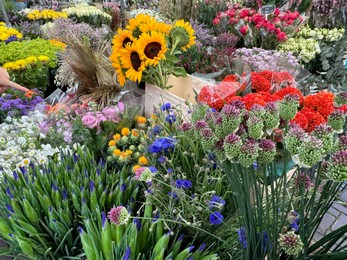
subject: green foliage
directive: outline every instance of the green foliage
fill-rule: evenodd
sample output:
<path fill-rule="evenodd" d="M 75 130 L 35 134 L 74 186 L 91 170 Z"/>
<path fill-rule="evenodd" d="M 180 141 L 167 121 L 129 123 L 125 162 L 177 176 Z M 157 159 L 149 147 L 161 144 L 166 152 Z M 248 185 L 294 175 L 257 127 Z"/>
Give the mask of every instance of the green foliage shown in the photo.
<path fill-rule="evenodd" d="M 95 209 L 107 211 L 115 204 L 125 204 L 132 198 L 136 198 L 137 188 L 127 175 L 126 169 L 118 173 L 110 171 L 108 167 L 101 162 L 97 163 L 89 151 L 80 149 L 75 155 L 62 155 L 58 154 L 49 160 L 48 164 L 41 168 L 34 166 L 28 171 L 23 169 L 14 173 L 14 178 L 6 177 L 0 185 L 1 208 L 0 229 L 2 239 L 9 244 L 9 248 L 2 250 L 1 255 L 23 256 L 32 259 L 58 259 L 62 257 L 72 257 L 80 255 L 82 247 L 77 226 L 82 225 L 89 216 L 97 216 L 101 213 Z M 81 259 L 77 257 L 71 259 Z"/>
<path fill-rule="evenodd" d="M 204 23 L 206 25 L 210 28 L 214 28 L 212 22 L 219 12 L 227 10 L 226 1 L 224 0 L 212 1 L 198 0 L 196 4 L 194 12 L 195 16 L 194 18 L 198 20 L 200 23 Z"/>
<path fill-rule="evenodd" d="M 321 52 L 319 56 L 308 64 L 306 67 L 314 74 L 303 83 L 310 83 L 311 87 L 315 85 L 324 89 L 328 89 L 333 92 L 337 93 L 347 90 L 347 71 L 345 65 L 346 58 L 345 54 L 347 42 L 347 34 L 342 39 L 336 42 L 323 42 L 320 44 Z"/>
<path fill-rule="evenodd" d="M 12 62 L 20 59 L 24 59 L 30 56 L 38 56 L 42 55 L 47 56 L 51 59 L 48 63 L 48 67 L 52 68 L 56 67 L 57 63 L 57 59 L 56 54 L 63 49 L 62 48 L 51 44 L 48 40 L 37 38 L 39 39 L 20 41 L 22 42 L 16 41 L 12 42 L 8 44 L 0 43 L 0 66 L 7 62 Z"/>
<path fill-rule="evenodd" d="M 103 259 L 107 260 L 120 259 L 125 259 L 134 260 L 138 259 L 145 260 L 168 259 L 184 260 L 190 258 L 201 260 L 211 260 L 218 259 L 217 254 L 209 254 L 207 250 L 199 250 L 192 245 L 192 242 L 186 243 L 178 233 L 173 233 L 171 230 L 165 233 L 163 220 L 151 220 L 152 216 L 152 206 L 147 204 L 144 211 L 150 214 L 146 217 L 138 217 L 126 224 L 121 226 L 117 226 L 100 214 L 98 218 L 92 220 L 92 218 L 86 220 L 85 225 L 86 229 L 81 231 L 82 233 L 81 237 L 83 242 L 83 249 L 88 259 Z"/>

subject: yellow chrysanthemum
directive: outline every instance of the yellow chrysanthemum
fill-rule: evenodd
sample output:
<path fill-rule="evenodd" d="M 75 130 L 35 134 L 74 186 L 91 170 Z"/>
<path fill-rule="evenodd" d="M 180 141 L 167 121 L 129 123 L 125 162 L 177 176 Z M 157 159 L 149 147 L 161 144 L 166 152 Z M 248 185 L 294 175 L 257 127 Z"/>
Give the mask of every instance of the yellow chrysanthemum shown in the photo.
<path fill-rule="evenodd" d="M 143 166 L 144 166 L 148 164 L 148 161 L 146 157 L 145 156 L 141 156 L 138 160 L 138 163 Z"/>
<path fill-rule="evenodd" d="M 125 152 L 121 152 L 120 157 L 125 158 L 127 158 L 129 155 Z"/>
<path fill-rule="evenodd" d="M 155 20 L 144 23 L 143 23 L 139 25 L 139 28 L 142 33 L 146 33 L 152 31 L 156 31 L 161 32 L 165 34 L 168 34 L 172 27 L 172 25 L 164 23 L 165 22 L 159 22 Z"/>
<path fill-rule="evenodd" d="M 134 39 L 132 35 L 132 32 L 128 30 L 124 30 L 118 29 L 117 33 L 112 40 L 113 48 L 117 53 L 120 49 L 125 48 L 125 47 L 129 42 L 130 44 L 134 42 Z"/>
<path fill-rule="evenodd" d="M 44 62 L 46 62 L 50 60 L 50 58 L 49 57 L 44 55 L 41 55 L 37 57 L 39 61 Z"/>
<path fill-rule="evenodd" d="M 37 62 L 38 61 L 37 57 L 33 56 L 30 56 L 26 58 L 26 62 L 29 64 L 33 64 Z"/>
<path fill-rule="evenodd" d="M 108 144 L 110 147 L 113 146 L 117 145 L 116 144 L 116 141 L 114 140 L 110 140 Z"/>
<path fill-rule="evenodd" d="M 14 70 L 15 64 L 12 62 L 8 62 L 4 64 L 3 63 L 2 67 L 7 70 L 10 71 L 10 70 Z"/>
<path fill-rule="evenodd" d="M 121 135 L 120 134 L 116 134 L 112 137 L 115 138 L 113 139 L 117 141 L 121 139 Z"/>
<path fill-rule="evenodd" d="M 23 34 L 21 33 L 17 33 L 16 36 L 18 39 L 22 39 L 23 38 Z"/>
<path fill-rule="evenodd" d="M 124 86 L 124 85 L 126 81 L 126 77 L 122 69 L 121 64 L 119 58 L 119 57 L 115 51 L 111 54 L 110 59 L 112 62 L 112 66 L 115 68 L 117 76 L 117 79 L 120 85 L 120 86 Z"/>
<path fill-rule="evenodd" d="M 119 149 L 115 149 L 113 152 L 113 155 L 116 156 L 120 156 L 121 155 L 121 151 Z"/>
<path fill-rule="evenodd" d="M 133 151 L 129 150 L 126 150 L 126 152 L 128 155 L 132 155 Z"/>
<path fill-rule="evenodd" d="M 124 136 L 128 136 L 130 132 L 129 128 L 125 127 L 121 129 L 121 134 Z"/>
<path fill-rule="evenodd" d="M 194 34 L 194 30 L 190 24 L 189 22 L 185 22 L 184 20 L 178 20 L 174 25 L 170 32 L 171 37 L 176 40 L 173 41 L 181 48 L 181 49 L 185 51 L 195 44 L 195 40 L 196 38 Z"/>
<path fill-rule="evenodd" d="M 122 67 L 127 69 L 127 70 L 125 74 L 127 78 L 133 81 L 135 81 L 140 82 L 142 77 L 142 72 L 144 71 L 145 67 L 145 63 L 141 58 L 139 53 L 134 44 L 130 45 L 127 45 L 126 48 L 122 49 L 120 53 L 120 58 L 122 66 Z"/>
<path fill-rule="evenodd" d="M 142 116 L 138 116 L 136 119 L 137 123 L 140 124 L 144 124 L 148 121 L 147 120 L 146 118 Z"/>
<path fill-rule="evenodd" d="M 6 26 L 6 23 L 4 22 L 0 22 L 0 26 Z"/>
<path fill-rule="evenodd" d="M 15 61 L 15 63 L 19 68 L 24 69 L 26 67 L 27 63 L 24 59 L 20 59 L 20 60 Z"/>
<path fill-rule="evenodd" d="M 145 59 L 145 65 L 151 65 L 156 66 L 160 60 L 165 59 L 165 54 L 167 51 L 167 44 L 165 40 L 165 34 L 160 32 L 154 31 L 151 32 L 142 34 L 139 39 L 136 43 L 137 49 L 141 57 L 141 58 Z"/>
<path fill-rule="evenodd" d="M 141 34 L 140 25 L 148 23 L 152 21 L 155 21 L 154 18 L 148 15 L 143 14 L 139 14 L 134 18 L 130 19 L 126 28 L 128 30 L 133 34 L 131 35 L 135 38 L 138 38 Z"/>

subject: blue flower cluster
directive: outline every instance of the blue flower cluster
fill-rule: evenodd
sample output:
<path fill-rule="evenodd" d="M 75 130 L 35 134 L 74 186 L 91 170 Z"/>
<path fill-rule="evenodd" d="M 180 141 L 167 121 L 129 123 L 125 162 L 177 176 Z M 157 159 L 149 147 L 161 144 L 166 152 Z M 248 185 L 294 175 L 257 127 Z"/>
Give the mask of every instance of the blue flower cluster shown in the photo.
<path fill-rule="evenodd" d="M 218 196 L 214 195 L 209 202 L 209 208 L 211 209 L 215 208 L 213 207 L 219 208 L 225 205 L 225 200 Z"/>
<path fill-rule="evenodd" d="M 164 103 L 166 104 L 162 105 L 161 109 L 162 111 L 166 111 L 170 110 L 171 106 L 171 104 L 169 103 Z"/>
<path fill-rule="evenodd" d="M 148 146 L 148 152 L 151 153 L 164 153 L 170 150 L 174 149 L 176 140 L 172 138 L 162 137 L 157 137 L 154 141 L 153 143 Z"/>
<path fill-rule="evenodd" d="M 176 179 L 175 185 L 177 188 L 184 189 L 188 189 L 192 187 L 192 185 L 191 181 L 187 180 L 183 180 L 179 179 L 177 181 Z"/>

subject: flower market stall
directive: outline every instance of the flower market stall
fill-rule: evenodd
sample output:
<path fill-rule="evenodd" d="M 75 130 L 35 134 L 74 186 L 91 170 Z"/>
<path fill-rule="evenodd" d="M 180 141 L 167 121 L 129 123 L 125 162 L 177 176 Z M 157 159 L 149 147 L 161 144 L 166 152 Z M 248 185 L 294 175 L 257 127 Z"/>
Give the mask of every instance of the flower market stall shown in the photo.
<path fill-rule="evenodd" d="M 347 1 L 280 1 L 172 0 L 151 1 L 143 0 L 83 1 L 26 1 L 20 11 L 10 0 L 0 0 L 0 243 L 0 259 L 25 259 L 152 260 L 303 259 L 347 259 L 347 149 L 346 121 L 347 111 L 346 29 Z"/>

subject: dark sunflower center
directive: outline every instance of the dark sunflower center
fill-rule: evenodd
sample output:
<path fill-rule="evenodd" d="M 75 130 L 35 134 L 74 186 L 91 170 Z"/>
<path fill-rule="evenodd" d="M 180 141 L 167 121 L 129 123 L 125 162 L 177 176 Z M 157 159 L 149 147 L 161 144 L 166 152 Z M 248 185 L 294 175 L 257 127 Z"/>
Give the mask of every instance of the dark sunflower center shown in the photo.
<path fill-rule="evenodd" d="M 147 58 L 152 59 L 158 56 L 159 51 L 160 53 L 161 48 L 161 44 L 157 42 L 152 42 L 148 44 L 147 45 L 144 50 L 144 52 Z"/>
<path fill-rule="evenodd" d="M 132 42 L 129 37 L 126 37 L 123 41 L 123 44 L 122 45 L 124 49 L 128 43 L 132 43 Z"/>
<path fill-rule="evenodd" d="M 136 52 L 132 52 L 130 56 L 131 64 L 132 62 L 132 66 L 137 72 L 141 66 L 141 62 L 142 62 L 138 53 Z"/>

